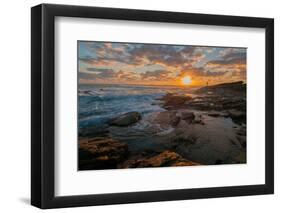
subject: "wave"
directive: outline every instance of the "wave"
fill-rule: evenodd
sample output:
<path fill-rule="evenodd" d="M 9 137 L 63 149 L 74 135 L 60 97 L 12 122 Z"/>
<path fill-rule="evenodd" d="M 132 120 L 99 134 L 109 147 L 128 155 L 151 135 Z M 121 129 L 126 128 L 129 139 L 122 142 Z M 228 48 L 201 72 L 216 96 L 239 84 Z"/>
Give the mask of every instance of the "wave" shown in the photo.
<path fill-rule="evenodd" d="M 162 111 L 164 110 L 157 104 L 156 105 L 154 101 L 167 93 L 172 92 L 184 91 L 182 89 L 173 87 L 160 87 L 146 86 L 110 85 L 93 85 L 91 86 L 83 87 L 79 87 L 78 95 L 79 95 L 78 104 L 79 102 L 79 127 L 82 128 L 93 125 L 98 125 L 106 123 L 110 119 L 121 114 L 132 111 L 137 111 L 143 115 L 153 112 Z"/>

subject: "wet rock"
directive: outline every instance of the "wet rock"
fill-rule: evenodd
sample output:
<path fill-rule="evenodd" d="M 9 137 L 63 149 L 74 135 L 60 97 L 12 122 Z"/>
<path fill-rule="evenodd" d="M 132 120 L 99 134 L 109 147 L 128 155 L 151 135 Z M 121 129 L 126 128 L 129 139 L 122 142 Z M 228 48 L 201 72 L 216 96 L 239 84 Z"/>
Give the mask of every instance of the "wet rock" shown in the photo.
<path fill-rule="evenodd" d="M 91 96 L 96 94 L 92 91 L 90 90 L 79 90 L 79 95 L 87 96 Z"/>
<path fill-rule="evenodd" d="M 199 165 L 199 164 L 188 160 L 183 158 L 183 157 L 176 153 L 172 151 L 165 151 L 161 153 L 152 157 L 132 159 L 124 162 L 123 164 L 119 165 L 119 168 L 139 168 L 154 167 L 158 167 L 177 166 L 190 166 Z"/>
<path fill-rule="evenodd" d="M 213 117 L 217 117 L 221 116 L 221 114 L 217 112 L 210 112 L 212 113 L 208 113 L 208 115 Z"/>
<path fill-rule="evenodd" d="M 221 110 L 222 108 L 222 106 L 221 105 L 217 103 L 215 104 L 210 101 L 206 98 L 206 100 L 198 101 L 191 101 L 188 103 L 188 107 L 193 109 L 202 110 Z"/>
<path fill-rule="evenodd" d="M 188 102 L 188 107 L 194 109 L 206 111 L 218 111 L 220 112 L 233 109 L 241 111 L 246 111 L 246 90 L 242 89 L 240 91 L 239 87 L 244 88 L 246 88 L 245 84 L 244 84 L 240 82 L 237 83 L 221 84 L 201 88 L 195 92 L 198 94 L 205 94 L 197 97 Z M 208 92 L 206 92 L 210 90 L 212 90 L 211 94 Z"/>
<path fill-rule="evenodd" d="M 229 113 L 224 111 L 219 111 L 221 112 L 216 111 L 212 111 L 206 114 L 209 116 L 214 117 L 229 117 Z"/>
<path fill-rule="evenodd" d="M 181 119 L 185 120 L 186 121 L 192 122 L 195 118 L 195 114 L 193 112 L 187 111 L 182 111 L 181 114 Z"/>
<path fill-rule="evenodd" d="M 177 115 L 177 111 L 162 111 L 164 112 L 159 112 L 155 117 L 153 121 L 153 123 L 159 124 L 161 126 L 170 126 L 174 127 L 177 126 L 180 121 L 180 117 Z"/>
<path fill-rule="evenodd" d="M 237 132 L 237 135 L 244 136 L 246 136 L 246 128 L 241 127 L 237 130 L 236 134 Z"/>
<path fill-rule="evenodd" d="M 238 135 L 237 138 L 239 142 L 243 148 L 246 148 L 246 136 L 242 136 Z"/>
<path fill-rule="evenodd" d="M 246 143 L 246 127 L 242 125 L 241 126 L 237 126 L 236 131 L 236 135 L 237 133 L 236 137 L 237 139 L 240 143 L 243 148 L 246 148 L 247 144 Z"/>
<path fill-rule="evenodd" d="M 221 101 L 221 106 L 222 104 L 223 109 L 231 109 L 244 110 L 242 111 L 246 110 L 246 101 L 243 97 L 239 96 L 241 97 L 232 98 L 234 97 L 229 97 L 229 99 L 227 100 Z"/>
<path fill-rule="evenodd" d="M 234 122 L 239 123 L 246 123 L 246 112 L 244 111 L 237 110 L 235 109 L 231 109 L 233 110 L 229 110 L 228 113 L 229 113 L 229 117 L 231 117 Z"/>
<path fill-rule="evenodd" d="M 137 122 L 141 119 L 141 114 L 137 112 L 129 112 L 127 113 L 126 113 L 115 118 L 110 121 L 109 120 L 109 125 L 118 126 L 125 126 L 123 127 L 131 125 Z"/>
<path fill-rule="evenodd" d="M 171 121 L 171 125 L 172 127 L 176 127 L 180 121 L 180 117 L 176 116 L 172 118 Z"/>
<path fill-rule="evenodd" d="M 162 99 L 164 102 L 164 108 L 169 109 L 178 109 L 184 107 L 184 105 L 186 102 L 191 100 L 192 98 L 189 96 L 180 95 L 176 95 L 168 93 L 169 94 L 165 95 Z"/>
<path fill-rule="evenodd" d="M 122 162 L 128 154 L 128 148 L 127 144 L 118 141 L 107 137 L 98 137 L 94 138 L 87 139 L 89 138 L 81 139 L 79 141 L 79 170 L 100 169 L 107 169 L 116 168 L 118 163 Z"/>
<path fill-rule="evenodd" d="M 197 113 L 196 115 L 195 113 L 195 116 L 194 121 L 193 119 L 192 123 L 195 124 L 205 125 L 205 124 L 202 114 Z"/>
<path fill-rule="evenodd" d="M 229 110 L 228 113 L 229 111 L 229 116 L 233 118 L 239 118 L 245 116 L 245 112 L 236 110 Z"/>
<path fill-rule="evenodd" d="M 243 164 L 247 162 L 247 157 L 246 152 L 243 152 L 239 153 L 239 155 L 235 156 L 233 163 L 236 163 Z"/>
<path fill-rule="evenodd" d="M 160 100 L 155 100 L 155 101 L 150 104 L 152 105 L 161 105 L 163 102 Z"/>

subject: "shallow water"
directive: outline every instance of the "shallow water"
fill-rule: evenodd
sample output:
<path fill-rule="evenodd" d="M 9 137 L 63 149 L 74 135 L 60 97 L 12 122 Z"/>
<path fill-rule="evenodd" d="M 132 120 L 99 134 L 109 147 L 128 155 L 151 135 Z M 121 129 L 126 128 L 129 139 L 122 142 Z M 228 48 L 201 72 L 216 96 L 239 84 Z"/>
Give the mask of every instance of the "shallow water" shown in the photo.
<path fill-rule="evenodd" d="M 158 113 L 150 113 L 139 122 L 134 125 L 125 128 L 121 127 L 110 127 L 111 137 L 121 141 L 126 142 L 129 146 L 130 151 L 134 154 L 139 153 L 146 150 L 161 151 L 168 149 L 174 149 L 176 144 L 177 152 L 188 159 L 205 164 L 214 164 L 219 160 L 226 162 L 232 163 L 234 158 L 242 152 L 244 151 L 236 137 L 236 128 L 240 127 L 233 122 L 231 118 L 208 116 L 206 112 L 194 111 L 193 112 L 198 115 L 200 114 L 205 125 L 197 124 L 188 124 L 182 119 L 176 128 L 169 125 L 153 123 L 153 117 Z M 193 138 L 197 141 L 192 145 L 183 141 L 175 144 L 174 141 L 178 138 L 185 138 L 187 139 Z"/>
<path fill-rule="evenodd" d="M 196 138 L 196 142 L 191 146 L 186 147 L 186 144 L 181 144 L 181 147 L 179 147 L 179 153 L 186 157 L 187 156 L 192 160 L 206 164 L 214 164 L 218 161 L 221 161 L 225 163 L 233 163 L 236 156 L 245 151 L 241 146 L 236 136 L 236 128 L 239 128 L 240 126 L 234 123 L 231 118 L 218 117 L 214 117 L 204 114 L 202 115 L 205 125 L 189 125 L 188 127 L 184 127 L 183 131 L 182 136 L 188 138 Z"/>

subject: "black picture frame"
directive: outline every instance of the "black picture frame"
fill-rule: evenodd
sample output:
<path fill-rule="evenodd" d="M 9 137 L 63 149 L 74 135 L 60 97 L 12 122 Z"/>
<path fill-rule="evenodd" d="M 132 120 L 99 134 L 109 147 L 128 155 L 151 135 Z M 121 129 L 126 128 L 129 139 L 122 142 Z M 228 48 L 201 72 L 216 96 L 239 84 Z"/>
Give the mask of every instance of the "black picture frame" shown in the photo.
<path fill-rule="evenodd" d="M 149 202 L 190 199 L 207 198 L 269 194 L 274 193 L 274 20 L 269 18 L 230 16 L 186 13 L 140 10 L 95 7 L 42 4 L 31 8 L 31 98 L 31 124 L 31 204 L 42 209 L 51 208 L 70 207 L 128 203 Z M 55 148 L 54 143 L 55 123 L 55 107 L 54 62 L 55 58 L 54 33 L 54 21 L 57 16 L 68 17 L 95 18 L 105 19 L 171 23 L 193 24 L 225 26 L 247 27 L 254 28 L 264 28 L 266 33 L 265 65 L 266 101 L 266 109 L 265 166 L 265 184 L 258 185 L 232 186 L 207 188 L 154 191 L 120 193 L 64 196 L 56 197 L 54 193 L 55 186 L 54 153 Z"/>

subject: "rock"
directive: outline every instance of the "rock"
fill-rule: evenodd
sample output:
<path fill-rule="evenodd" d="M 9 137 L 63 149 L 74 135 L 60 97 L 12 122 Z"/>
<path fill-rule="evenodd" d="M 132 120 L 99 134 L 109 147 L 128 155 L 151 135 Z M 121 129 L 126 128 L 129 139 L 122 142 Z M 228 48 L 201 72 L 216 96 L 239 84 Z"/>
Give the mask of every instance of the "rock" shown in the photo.
<path fill-rule="evenodd" d="M 163 111 L 158 113 L 153 120 L 153 123 L 159 124 L 161 126 L 170 126 L 174 127 L 177 126 L 180 121 L 180 117 L 178 116 L 177 115 L 177 111 Z"/>
<path fill-rule="evenodd" d="M 219 111 L 214 111 L 207 113 L 208 116 L 215 117 L 229 117 L 229 113 L 225 111 L 217 112 Z"/>
<path fill-rule="evenodd" d="M 205 122 L 201 119 L 196 119 L 192 122 L 195 124 L 205 125 Z"/>
<path fill-rule="evenodd" d="M 192 121 L 193 124 L 197 124 L 204 125 L 206 124 L 204 123 L 202 114 L 198 113 L 197 113 Z"/>
<path fill-rule="evenodd" d="M 197 90 L 196 93 L 217 94 L 218 94 L 222 95 L 231 93 L 237 95 L 246 93 L 246 83 L 245 85 L 242 81 L 238 81 L 236 82 L 225 83 L 209 86 L 203 87 Z"/>
<path fill-rule="evenodd" d="M 233 109 L 242 110 L 246 110 L 246 100 L 241 96 L 237 98 L 231 97 L 230 97 L 226 100 L 224 100 L 220 102 L 224 110 L 225 109 Z"/>
<path fill-rule="evenodd" d="M 238 134 L 237 138 L 243 148 L 246 148 L 247 144 L 246 143 L 246 136 L 239 136 Z"/>
<path fill-rule="evenodd" d="M 229 110 L 228 112 L 230 117 L 235 118 L 239 118 L 245 116 L 245 112 L 236 110 L 235 109 L 233 110 Z"/>
<path fill-rule="evenodd" d="M 188 107 L 191 108 L 201 110 L 220 110 L 221 106 L 217 104 L 215 105 L 207 99 L 206 100 L 198 101 L 191 101 L 188 103 Z"/>
<path fill-rule="evenodd" d="M 189 124 L 199 124 L 204 125 L 204 123 L 202 119 L 202 115 L 198 113 L 196 113 L 189 111 L 181 111 L 181 119 L 188 123 Z"/>
<path fill-rule="evenodd" d="M 116 168 L 118 163 L 124 160 L 128 153 L 128 145 L 124 143 L 118 141 L 107 137 L 98 137 L 94 138 L 87 139 L 89 138 L 81 139 L 79 141 L 79 170 L 100 169 L 107 169 Z"/>
<path fill-rule="evenodd" d="M 228 111 L 229 115 L 229 117 L 231 117 L 234 122 L 239 123 L 246 123 L 246 113 L 245 111 L 241 111 L 234 109 Z"/>
<path fill-rule="evenodd" d="M 195 114 L 193 112 L 187 111 L 182 111 L 181 114 L 181 119 L 186 120 L 184 121 L 189 121 L 191 123 L 195 118 Z"/>
<path fill-rule="evenodd" d="M 152 157 L 136 159 L 129 160 L 124 162 L 123 164 L 119 165 L 119 168 L 137 168 L 156 167 L 160 167 L 179 166 L 190 166 L 199 165 L 199 164 L 188 160 L 183 158 L 183 157 L 176 153 L 172 151 L 165 151 L 161 153 Z"/>
<path fill-rule="evenodd" d="M 233 163 L 243 164 L 247 162 L 247 157 L 246 152 L 240 152 L 242 153 L 238 153 L 240 154 L 238 155 L 233 159 L 235 161 Z"/>
<path fill-rule="evenodd" d="M 164 108 L 170 108 L 168 109 L 174 108 L 179 109 L 177 108 L 182 108 L 184 106 L 185 102 L 190 101 L 192 98 L 189 96 L 180 95 L 176 95 L 168 93 L 168 94 L 163 97 L 162 99 L 164 102 Z"/>
<path fill-rule="evenodd" d="M 217 117 L 221 116 L 221 114 L 217 112 L 212 112 L 207 114 L 209 115 L 207 116 Z"/>
<path fill-rule="evenodd" d="M 244 128 L 240 127 L 237 131 L 237 133 L 236 131 L 237 135 L 244 136 L 246 136 L 246 128 Z"/>
<path fill-rule="evenodd" d="M 172 93 L 168 93 L 163 96 L 159 98 L 154 99 L 160 101 L 165 101 L 169 99 L 171 97 L 175 95 Z"/>
<path fill-rule="evenodd" d="M 176 127 L 180 121 L 180 117 L 176 116 L 172 118 L 171 121 L 171 125 L 172 127 Z"/>
<path fill-rule="evenodd" d="M 179 161 L 174 163 L 170 166 L 193 166 L 200 165 L 200 164 L 190 161 Z"/>
<path fill-rule="evenodd" d="M 137 112 L 130 112 L 126 113 L 115 118 L 110 121 L 109 120 L 109 125 L 120 126 L 128 126 L 137 122 L 141 119 L 141 114 Z"/>
<path fill-rule="evenodd" d="M 236 137 L 240 143 L 243 148 L 246 148 L 247 144 L 246 143 L 246 136 L 247 132 L 246 131 L 246 127 L 242 126 L 238 126 L 236 129 Z"/>
<path fill-rule="evenodd" d="M 246 85 L 241 81 L 237 82 L 233 82 L 214 85 L 203 87 L 195 91 L 195 94 L 203 94 L 195 98 L 188 102 L 188 107 L 194 109 L 207 111 L 217 111 L 221 112 L 222 111 L 235 109 L 239 111 L 246 111 Z M 214 115 L 209 115 L 214 117 L 219 115 L 212 114 Z"/>

